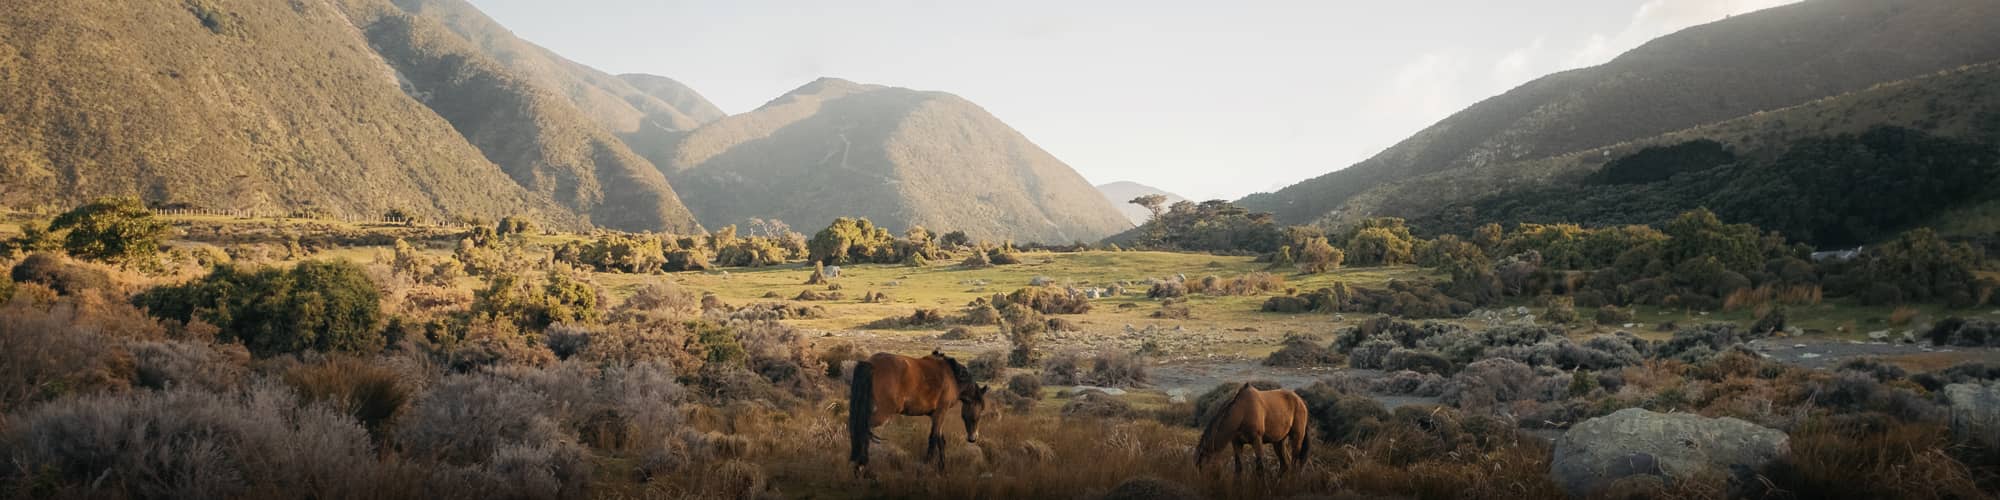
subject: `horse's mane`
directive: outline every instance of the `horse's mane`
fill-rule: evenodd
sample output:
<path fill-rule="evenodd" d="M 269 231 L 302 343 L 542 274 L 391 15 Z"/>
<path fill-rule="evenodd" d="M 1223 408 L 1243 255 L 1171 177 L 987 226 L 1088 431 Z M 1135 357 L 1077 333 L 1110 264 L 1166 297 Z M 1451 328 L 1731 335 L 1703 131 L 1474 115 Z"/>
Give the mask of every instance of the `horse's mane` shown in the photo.
<path fill-rule="evenodd" d="M 954 358 L 945 355 L 938 351 L 931 353 L 942 360 L 949 368 L 958 384 L 965 387 L 972 387 L 976 385 L 974 378 L 968 369 L 960 363 Z"/>
<path fill-rule="evenodd" d="M 1228 433 L 1234 429 L 1222 429 L 1243 392 L 1254 388 L 1251 383 L 1245 383 L 1214 411 L 1214 416 L 1203 425 L 1204 429 L 1198 441 L 1196 452 L 1199 456 L 1221 448 L 1227 443 L 1220 442 L 1228 438 Z"/>

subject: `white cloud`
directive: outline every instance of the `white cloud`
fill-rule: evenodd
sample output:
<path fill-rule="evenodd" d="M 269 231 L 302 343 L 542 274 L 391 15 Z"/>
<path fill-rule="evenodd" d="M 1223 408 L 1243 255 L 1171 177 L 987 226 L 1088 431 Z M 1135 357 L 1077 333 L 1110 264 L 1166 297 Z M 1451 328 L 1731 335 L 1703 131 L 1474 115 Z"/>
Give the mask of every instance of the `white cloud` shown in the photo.
<path fill-rule="evenodd" d="M 1510 88 L 1539 76 L 1537 66 L 1544 57 L 1543 53 L 1546 49 L 1546 39 L 1538 36 L 1530 45 L 1513 50 L 1504 55 L 1495 62 L 1492 74 L 1493 83 L 1502 88 Z"/>
<path fill-rule="evenodd" d="M 1564 65 L 1556 70 L 1570 69 L 1601 64 L 1650 40 L 1697 25 L 1723 20 L 1728 17 L 1793 3 L 1800 0 L 1649 0 L 1639 6 L 1625 28 L 1615 33 L 1598 33 L 1590 36 L 1564 59 Z"/>

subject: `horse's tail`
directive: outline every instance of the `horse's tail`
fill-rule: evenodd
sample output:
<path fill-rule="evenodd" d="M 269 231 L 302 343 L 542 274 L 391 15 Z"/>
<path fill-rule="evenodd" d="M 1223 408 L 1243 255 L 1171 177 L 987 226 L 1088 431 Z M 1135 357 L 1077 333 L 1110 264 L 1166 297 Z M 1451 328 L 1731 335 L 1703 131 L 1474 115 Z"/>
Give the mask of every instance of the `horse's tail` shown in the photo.
<path fill-rule="evenodd" d="M 868 460 L 868 450 L 872 435 L 871 423 L 873 406 L 872 364 L 867 361 L 860 361 L 855 364 L 850 393 L 849 410 L 849 425 L 851 444 L 850 460 L 857 466 L 866 465 Z"/>
<path fill-rule="evenodd" d="M 1295 459 L 1295 463 L 1304 464 L 1308 457 L 1312 442 L 1310 435 L 1310 430 L 1312 426 L 1309 419 L 1301 432 L 1301 443 Z"/>

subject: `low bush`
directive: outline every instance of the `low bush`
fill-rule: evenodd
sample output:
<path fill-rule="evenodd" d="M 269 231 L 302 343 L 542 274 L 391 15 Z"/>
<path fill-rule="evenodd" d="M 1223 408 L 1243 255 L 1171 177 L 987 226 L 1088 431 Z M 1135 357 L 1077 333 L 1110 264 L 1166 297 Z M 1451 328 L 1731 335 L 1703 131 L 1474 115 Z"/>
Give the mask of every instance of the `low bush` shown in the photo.
<path fill-rule="evenodd" d="M 1289 367 L 1324 366 L 1338 366 L 1345 362 L 1345 358 L 1327 347 L 1307 338 L 1288 335 L 1278 350 L 1266 357 L 1262 364 L 1266 366 Z"/>
<path fill-rule="evenodd" d="M 248 372 L 249 354 L 242 346 L 233 344 L 217 345 L 193 342 L 170 341 L 143 341 L 132 343 L 128 348 L 134 361 L 135 371 L 133 382 L 138 386 L 156 389 L 168 389 L 180 387 L 195 388 L 212 391 L 227 391 L 241 386 Z"/>
<path fill-rule="evenodd" d="M 1399 348 L 1391 350 L 1383 362 L 1381 369 L 1395 371 L 1407 370 L 1422 373 L 1445 375 L 1452 373 L 1453 369 L 1453 364 L 1442 356 L 1432 352 Z"/>
<path fill-rule="evenodd" d="M 346 261 L 324 262 L 307 260 L 289 269 L 267 268 L 247 270 L 231 266 L 218 267 L 206 277 L 186 284 L 153 288 L 133 300 L 155 316 L 182 322 L 198 319 L 220 327 L 220 339 L 240 342 L 256 355 L 267 356 L 313 350 L 325 352 L 366 352 L 380 349 L 385 343 L 379 328 L 381 322 L 380 293 L 361 266 Z"/>
<path fill-rule="evenodd" d="M 28 256 L 12 268 L 10 276 L 15 283 L 34 283 L 44 285 L 62 295 L 71 295 L 111 291 L 114 287 L 109 272 L 53 253 L 36 253 Z"/>
<path fill-rule="evenodd" d="M 1952 317 L 1938 322 L 1923 335 L 1935 346 L 1980 347 L 2000 346 L 2000 323 L 1981 319 L 1967 319 Z"/>
<path fill-rule="evenodd" d="M 1061 407 L 1060 414 L 1065 418 L 1127 419 L 1135 415 L 1132 406 L 1121 399 L 1099 390 L 1089 389 L 1075 395 Z"/>
<path fill-rule="evenodd" d="M 297 406 L 295 396 L 279 387 L 261 385 L 241 395 L 208 392 L 190 388 L 73 397 L 34 407 L 12 417 L 0 441 L 11 463 L 36 465 L 0 474 L 11 495 L 154 498 L 243 498 L 292 495 L 308 487 L 314 496 L 324 498 L 362 498 L 384 490 L 388 471 L 379 463 L 366 431 L 351 419 L 325 406 Z"/>
<path fill-rule="evenodd" d="M 1389 420 L 1391 414 L 1384 406 L 1372 398 L 1342 390 L 1324 380 L 1298 391 L 1299 396 L 1305 401 L 1317 439 L 1336 444 L 1357 444 L 1369 438 L 1371 433 L 1382 426 L 1383 422 Z"/>
<path fill-rule="evenodd" d="M 388 423 L 402 413 L 413 396 L 414 388 L 404 381 L 402 375 L 395 370 L 358 358 L 339 356 L 321 362 L 301 364 L 291 368 L 283 373 L 282 380 L 305 401 L 326 404 L 353 418 L 376 436 L 386 435 Z"/>

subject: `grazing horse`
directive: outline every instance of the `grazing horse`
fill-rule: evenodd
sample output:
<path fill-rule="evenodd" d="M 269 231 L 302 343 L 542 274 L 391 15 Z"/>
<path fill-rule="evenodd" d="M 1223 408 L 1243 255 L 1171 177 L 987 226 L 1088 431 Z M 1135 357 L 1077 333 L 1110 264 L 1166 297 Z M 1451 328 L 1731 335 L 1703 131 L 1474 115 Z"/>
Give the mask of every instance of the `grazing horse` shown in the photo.
<path fill-rule="evenodd" d="M 926 461 L 936 459 L 939 470 L 944 470 L 943 445 L 943 424 L 946 412 L 954 406 L 960 406 L 968 442 L 977 443 L 979 418 L 985 410 L 985 396 L 988 388 L 975 383 L 969 371 L 954 359 L 934 350 L 929 356 L 912 358 L 889 353 L 878 353 L 856 365 L 853 373 L 849 404 L 850 458 L 859 473 L 865 473 L 869 444 L 876 439 L 872 430 L 897 415 L 930 417 L 931 425 L 925 456 Z"/>
<path fill-rule="evenodd" d="M 1262 445 L 1271 444 L 1282 468 L 1281 474 L 1289 472 L 1305 460 L 1310 447 L 1308 411 L 1302 398 L 1288 390 L 1261 391 L 1245 383 L 1234 397 L 1226 403 L 1206 425 L 1195 450 L 1195 463 L 1198 468 L 1225 446 L 1233 447 L 1236 475 L 1242 475 L 1242 446 L 1251 446 L 1257 471 L 1264 472 Z"/>

